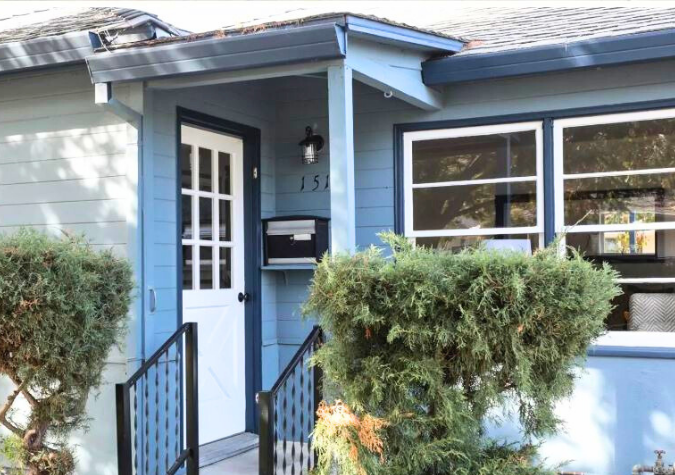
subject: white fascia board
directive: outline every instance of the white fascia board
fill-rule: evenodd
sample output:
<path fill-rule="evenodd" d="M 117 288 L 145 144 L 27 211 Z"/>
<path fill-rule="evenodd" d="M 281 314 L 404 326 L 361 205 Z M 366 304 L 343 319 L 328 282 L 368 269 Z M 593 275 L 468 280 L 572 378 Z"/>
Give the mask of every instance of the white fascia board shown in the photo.
<path fill-rule="evenodd" d="M 440 92 L 424 84 L 422 78 L 422 64 L 427 58 L 424 52 L 413 50 L 407 50 L 383 44 L 349 37 L 346 64 L 353 70 L 354 78 L 368 85 L 386 93 L 391 92 L 393 96 L 422 109 L 432 111 L 443 109 L 443 97 Z"/>

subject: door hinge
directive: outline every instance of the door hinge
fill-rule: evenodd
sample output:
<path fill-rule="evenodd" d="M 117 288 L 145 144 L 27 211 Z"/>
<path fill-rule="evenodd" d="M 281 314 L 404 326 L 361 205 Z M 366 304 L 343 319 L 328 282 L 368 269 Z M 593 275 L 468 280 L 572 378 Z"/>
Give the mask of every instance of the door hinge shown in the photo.
<path fill-rule="evenodd" d="M 258 177 L 258 167 L 254 167 L 253 170 L 253 179 L 257 179 Z"/>

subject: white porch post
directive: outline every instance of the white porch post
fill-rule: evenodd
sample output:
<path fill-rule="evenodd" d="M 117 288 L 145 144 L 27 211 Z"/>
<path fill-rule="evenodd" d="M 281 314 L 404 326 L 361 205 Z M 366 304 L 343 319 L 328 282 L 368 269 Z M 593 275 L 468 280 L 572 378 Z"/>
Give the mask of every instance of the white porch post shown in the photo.
<path fill-rule="evenodd" d="M 330 176 L 331 241 L 332 252 L 354 252 L 356 247 L 355 230 L 355 196 L 354 171 L 353 116 L 352 78 L 352 69 L 344 65 L 328 67 L 329 128 Z"/>

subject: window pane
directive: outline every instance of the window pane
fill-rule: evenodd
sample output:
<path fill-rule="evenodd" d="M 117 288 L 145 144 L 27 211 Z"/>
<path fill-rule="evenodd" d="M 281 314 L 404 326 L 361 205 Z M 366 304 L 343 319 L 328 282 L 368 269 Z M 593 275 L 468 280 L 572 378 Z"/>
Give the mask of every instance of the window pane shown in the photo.
<path fill-rule="evenodd" d="M 180 151 L 181 175 L 181 184 L 182 188 L 192 189 L 192 176 L 193 170 L 192 147 L 191 145 L 181 144 Z"/>
<path fill-rule="evenodd" d="M 607 262 L 620 273 L 622 278 L 675 278 L 675 230 L 644 230 L 640 231 L 603 232 L 591 233 L 571 233 L 566 236 L 567 244 L 581 251 L 585 257 L 597 263 Z"/>
<path fill-rule="evenodd" d="M 192 246 L 182 246 L 182 270 L 183 290 L 193 290 L 192 273 L 193 266 L 192 253 Z"/>
<path fill-rule="evenodd" d="M 231 174 L 230 155 L 223 152 L 218 152 L 218 173 L 219 189 L 219 193 L 224 194 L 231 194 Z"/>
<path fill-rule="evenodd" d="M 567 128 L 563 130 L 564 173 L 581 173 L 674 167 L 673 158 L 675 154 L 675 119 L 659 119 L 652 120 Z"/>
<path fill-rule="evenodd" d="M 209 192 L 213 191 L 212 178 L 212 152 L 211 150 L 199 147 L 199 190 Z"/>
<path fill-rule="evenodd" d="M 565 180 L 565 225 L 584 224 L 617 224 L 633 222 L 654 222 L 671 221 L 675 219 L 675 197 L 674 191 L 675 174 L 654 174 L 652 175 L 641 175 Z"/>
<path fill-rule="evenodd" d="M 200 197 L 199 200 L 199 212 L 200 234 L 199 239 L 204 240 L 213 240 L 213 199 Z"/>
<path fill-rule="evenodd" d="M 220 283 L 219 288 L 224 289 L 231 288 L 231 248 L 220 247 Z"/>
<path fill-rule="evenodd" d="M 192 226 L 192 197 L 188 195 L 182 195 L 182 200 L 181 213 L 182 217 L 181 230 L 182 239 L 192 239 L 193 235 Z"/>
<path fill-rule="evenodd" d="M 200 269 L 200 289 L 213 289 L 213 249 L 210 247 L 199 247 Z"/>
<path fill-rule="evenodd" d="M 651 284 L 642 283 L 638 284 L 621 284 L 623 294 L 616 297 L 613 303 L 615 307 L 606 321 L 608 330 L 651 331 L 671 332 L 675 331 L 675 284 Z"/>
<path fill-rule="evenodd" d="M 416 245 L 421 246 L 430 247 L 436 249 L 458 252 L 466 248 L 475 247 L 483 243 L 494 249 L 502 248 L 505 249 L 522 250 L 525 252 L 537 250 L 539 247 L 539 234 L 528 234 L 525 235 L 476 236 L 446 237 L 416 238 Z"/>
<path fill-rule="evenodd" d="M 219 200 L 219 241 L 231 241 L 231 215 L 230 211 L 231 207 L 231 202 L 228 200 Z"/>
<path fill-rule="evenodd" d="M 511 133 L 419 141 L 413 142 L 413 156 L 412 163 L 414 183 L 423 183 L 513 177 L 536 176 L 536 136 L 534 131 Z"/>
<path fill-rule="evenodd" d="M 533 182 L 518 183 L 478 185 L 413 189 L 413 226 L 415 230 L 464 229 L 477 228 L 498 228 L 528 226 L 536 226 L 536 184 Z"/>

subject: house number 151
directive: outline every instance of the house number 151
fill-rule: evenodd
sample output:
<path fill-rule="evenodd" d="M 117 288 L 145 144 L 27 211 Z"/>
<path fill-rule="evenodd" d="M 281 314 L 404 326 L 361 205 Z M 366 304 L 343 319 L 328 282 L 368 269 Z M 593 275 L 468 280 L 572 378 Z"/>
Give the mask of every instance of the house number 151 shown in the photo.
<path fill-rule="evenodd" d="M 324 175 L 318 174 L 313 175 L 307 175 L 301 177 L 301 183 L 300 192 L 309 192 L 324 191 L 329 189 L 330 182 L 329 178 L 329 174 Z"/>

